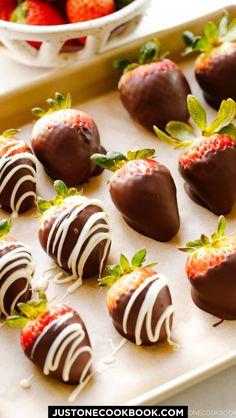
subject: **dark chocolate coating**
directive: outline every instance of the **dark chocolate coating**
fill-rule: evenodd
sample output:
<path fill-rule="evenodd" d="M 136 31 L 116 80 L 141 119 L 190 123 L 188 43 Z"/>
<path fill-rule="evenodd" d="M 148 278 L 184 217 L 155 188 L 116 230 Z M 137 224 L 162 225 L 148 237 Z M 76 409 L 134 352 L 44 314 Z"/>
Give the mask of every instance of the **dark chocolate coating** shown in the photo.
<path fill-rule="evenodd" d="M 2 209 L 12 213 L 10 203 L 12 192 L 16 184 L 23 176 L 31 174 L 31 171 L 27 170 L 27 168 L 21 168 L 13 174 L 0 194 L 0 204 Z M 34 192 L 36 195 L 36 184 L 28 180 L 22 183 L 18 189 L 15 198 L 15 202 L 17 202 L 23 194 L 29 192 Z M 5 170 L 1 178 L 2 183 L 6 177 L 15 167 L 20 165 L 25 164 L 36 169 L 35 164 L 30 160 L 26 158 L 21 159 L 16 161 Z M 35 203 L 35 196 L 30 196 L 23 200 L 18 213 L 22 213 L 30 209 Z"/>
<path fill-rule="evenodd" d="M 171 120 L 177 120 L 187 122 L 189 117 L 186 101 L 187 95 L 191 93 L 191 91 L 187 81 L 180 69 L 178 67 L 175 69 L 166 69 L 165 71 L 161 72 L 152 73 L 142 78 L 133 76 L 120 85 L 120 96 L 123 104 L 133 119 L 137 120 L 141 125 L 150 130 L 153 131 L 153 125 L 157 125 L 160 129 L 164 129 L 167 123 Z"/>
<path fill-rule="evenodd" d="M 236 199 L 236 147 L 234 144 L 233 148 L 229 148 L 222 150 L 217 150 L 217 153 L 210 152 L 203 158 L 201 160 L 195 161 L 187 168 L 186 168 L 179 164 L 179 169 L 180 173 L 186 181 L 188 194 L 194 201 L 207 208 L 214 213 L 218 215 L 223 215 L 230 212 Z"/>
<path fill-rule="evenodd" d="M 115 205 L 129 225 L 135 230 L 146 236 L 154 239 L 158 241 L 168 241 L 178 232 L 180 224 L 176 195 L 176 189 L 174 181 L 169 171 L 165 166 L 158 163 L 157 169 L 153 170 L 151 174 L 136 174 L 127 178 L 117 177 L 115 174 L 110 183 L 110 191 L 111 197 Z"/>
<path fill-rule="evenodd" d="M 85 333 L 85 339 L 77 346 L 80 347 L 87 346 L 91 347 L 90 340 L 85 326 L 81 318 L 78 313 L 74 311 L 72 317 L 59 326 L 56 324 L 52 327 L 50 332 L 45 333 L 36 346 L 33 356 L 31 358 L 34 343 L 25 350 L 26 356 L 38 367 L 43 371 L 45 360 L 47 356 L 49 350 L 55 339 L 60 333 L 64 329 L 69 325 L 77 323 L 81 325 Z M 49 376 L 50 376 L 65 383 L 72 384 L 79 384 L 80 382 L 81 375 L 85 367 L 91 356 L 91 354 L 87 352 L 83 353 L 76 358 L 71 368 L 68 382 L 63 381 L 62 376 L 63 367 L 65 363 L 66 358 L 72 345 L 74 341 L 73 339 L 67 346 L 65 350 L 59 363 L 58 368 L 54 371 L 49 371 Z M 90 369 L 87 374 L 87 376 L 90 372 Z"/>
<path fill-rule="evenodd" d="M 25 287 L 27 282 L 27 278 L 23 277 L 13 282 L 5 294 L 4 301 L 4 306 L 7 313 L 9 316 L 11 313 L 11 307 L 13 302 L 16 298 L 18 294 L 20 294 Z M 9 276 L 11 274 L 20 269 L 24 269 L 27 265 L 23 257 L 22 259 L 22 263 L 18 266 L 11 269 L 0 278 L 0 294 L 1 292 L 1 288 L 6 280 Z M 13 242 L 11 246 L 8 246 L 4 248 L 0 248 L 0 259 L 6 254 L 21 246 L 18 242 Z M 26 289 L 23 295 L 17 300 L 16 304 L 22 302 L 26 302 L 30 299 L 32 294 L 31 285 L 29 284 Z M 4 268 L 8 266 L 11 262 L 4 264 Z M 18 309 L 16 305 L 14 309 Z M 2 269 L 1 267 L 0 273 Z"/>
<path fill-rule="evenodd" d="M 101 208 L 91 205 L 81 211 L 76 218 L 71 224 L 68 231 L 62 251 L 62 268 L 67 271 L 71 272 L 68 268 L 68 260 L 71 253 L 78 240 L 78 239 L 83 227 L 91 216 L 95 213 L 101 212 Z M 83 275 L 84 278 L 92 277 L 99 273 L 100 264 L 103 254 L 106 241 L 104 240 L 99 243 L 93 250 L 89 256 L 84 266 Z M 47 247 L 47 242 L 50 231 L 56 219 L 55 217 L 44 223 L 44 227 L 39 230 L 39 239 L 42 246 L 45 251 Z M 50 256 L 57 264 L 57 259 L 56 255 L 57 253 L 58 245 L 57 243 L 54 253 L 52 250 L 52 246 L 51 244 L 49 250 Z M 81 252 L 82 253 L 89 239 L 94 235 L 99 232 L 107 232 L 107 230 L 100 228 L 95 232 L 87 239 L 82 247 Z M 105 225 L 105 220 L 98 220 L 95 225 L 99 223 L 104 223 Z M 52 243 L 57 231 L 56 229 L 52 236 Z M 104 262 L 104 267 L 105 267 L 109 251 Z"/>
<path fill-rule="evenodd" d="M 60 122 L 60 123 L 54 125 L 49 129 L 45 129 L 36 137 L 32 139 L 32 147 L 36 156 L 45 168 L 48 173 L 52 178 L 59 179 L 65 182 L 68 187 L 74 186 L 87 180 L 91 176 L 96 174 L 96 165 L 90 158 L 92 154 L 103 152 L 100 143 L 99 133 L 95 123 L 81 127 L 78 125 L 74 127 L 70 127 L 67 125 Z"/>
<path fill-rule="evenodd" d="M 221 265 L 212 267 L 204 274 L 200 274 L 195 278 L 190 280 L 192 287 L 192 298 L 194 302 L 198 307 L 207 312 L 222 319 L 231 320 L 236 319 L 236 253 L 231 253 Z"/>
<path fill-rule="evenodd" d="M 228 54 L 220 56 L 214 60 L 213 65 L 200 70 L 195 70 L 195 75 L 198 82 L 204 93 L 205 98 L 208 103 L 216 109 L 218 109 L 223 99 L 231 98 L 236 100 L 236 47 L 235 50 Z"/>
<path fill-rule="evenodd" d="M 135 327 L 137 320 L 138 315 L 147 292 L 152 283 L 150 283 L 139 295 L 134 303 L 129 315 L 127 323 L 127 334 L 124 333 L 122 325 L 125 310 L 130 299 L 135 290 L 128 291 L 118 299 L 116 306 L 112 312 L 111 315 L 114 325 L 117 331 L 125 338 L 134 343 L 135 343 Z M 166 285 L 160 292 L 157 298 L 153 309 L 152 322 L 152 332 L 154 332 L 158 321 L 162 314 L 168 306 L 172 304 L 169 288 Z M 146 328 L 145 324 L 145 320 L 141 332 L 141 336 L 142 344 L 140 345 L 147 346 L 152 345 L 158 342 L 162 342 L 167 339 L 167 335 L 166 331 L 165 322 L 163 323 L 158 341 L 154 342 L 151 342 L 148 337 Z M 172 314 L 170 321 L 170 326 L 172 326 L 173 318 Z"/>

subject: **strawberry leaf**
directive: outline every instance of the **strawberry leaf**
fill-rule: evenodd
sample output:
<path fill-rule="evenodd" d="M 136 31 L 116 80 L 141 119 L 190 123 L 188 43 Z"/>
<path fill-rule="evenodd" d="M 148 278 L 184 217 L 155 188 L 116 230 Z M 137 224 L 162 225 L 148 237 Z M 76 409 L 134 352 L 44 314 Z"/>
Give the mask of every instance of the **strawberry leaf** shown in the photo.
<path fill-rule="evenodd" d="M 226 220 L 224 216 L 220 216 L 219 219 L 217 231 L 217 238 L 221 238 L 224 234 L 226 229 Z"/>
<path fill-rule="evenodd" d="M 37 204 L 38 211 L 42 214 L 46 211 L 52 206 L 53 206 L 52 201 L 40 199 L 38 199 Z"/>
<path fill-rule="evenodd" d="M 184 148 L 190 145 L 191 143 L 191 141 L 182 141 L 171 136 L 162 131 L 156 126 L 153 127 L 156 134 L 161 141 L 170 145 L 176 148 Z"/>
<path fill-rule="evenodd" d="M 190 94 L 189 94 L 187 98 L 188 109 L 190 114 L 190 115 L 197 126 L 201 131 L 205 131 L 207 127 L 207 119 L 206 112 L 199 100 L 194 96 Z"/>
<path fill-rule="evenodd" d="M 182 35 L 184 41 L 188 48 L 189 47 L 193 47 L 193 46 L 195 43 L 197 39 L 197 37 L 190 31 L 184 31 Z M 192 48 L 191 49 L 192 51 Z"/>
<path fill-rule="evenodd" d="M 98 286 L 112 286 L 117 280 L 114 275 L 113 277 L 111 274 L 111 276 L 107 276 L 103 278 L 99 279 L 98 280 Z"/>
<path fill-rule="evenodd" d="M 234 42 L 236 39 L 236 18 L 234 18 L 229 24 L 227 30 L 227 32 L 221 39 L 222 42 Z"/>
<path fill-rule="evenodd" d="M 21 329 L 25 327 L 25 325 L 30 321 L 26 318 L 18 315 L 13 315 L 15 316 L 11 316 L 6 319 L 7 325 L 12 328 L 17 328 Z"/>
<path fill-rule="evenodd" d="M 223 128 L 218 132 L 221 134 L 226 134 L 230 136 L 236 141 L 236 128 L 232 123 L 227 126 Z"/>
<path fill-rule="evenodd" d="M 35 317 L 35 310 L 33 306 L 32 306 L 28 303 L 18 303 L 17 306 L 21 312 L 26 318 L 30 319 L 34 319 Z"/>
<path fill-rule="evenodd" d="M 216 24 L 212 22 L 208 22 L 205 26 L 204 31 L 206 38 L 209 42 L 209 43 L 214 44 L 218 42 L 218 30 Z"/>
<path fill-rule="evenodd" d="M 189 125 L 185 123 L 176 121 L 170 121 L 166 126 L 166 130 L 170 135 L 178 140 L 182 141 L 186 141 L 187 140 L 192 141 L 197 138 L 196 137 L 193 128 Z"/>
<path fill-rule="evenodd" d="M 204 37 L 197 39 L 193 47 L 193 51 L 196 52 L 203 52 L 207 51 L 210 47 L 211 45 L 209 41 L 209 40 Z"/>
<path fill-rule="evenodd" d="M 68 196 L 68 189 L 66 185 L 63 181 L 59 180 L 56 180 L 54 183 L 54 188 L 57 195 L 58 196 L 60 196 L 64 198 Z"/>
<path fill-rule="evenodd" d="M 12 223 L 11 220 L 3 219 L 1 220 L 0 221 L 0 238 L 6 237 L 10 231 L 11 227 L 12 227 Z"/>
<path fill-rule="evenodd" d="M 225 36 L 227 34 L 228 26 L 228 17 L 227 13 L 224 13 L 224 14 L 219 23 L 218 28 L 219 39 L 221 40 L 221 38 Z"/>
<path fill-rule="evenodd" d="M 157 39 L 153 39 L 145 44 L 140 50 L 139 55 L 139 62 L 140 64 L 144 64 L 148 63 L 153 62 L 159 59 L 161 50 L 161 46 L 159 41 Z"/>
<path fill-rule="evenodd" d="M 120 257 L 120 261 L 121 273 L 123 274 L 128 271 L 130 270 L 130 264 L 127 258 L 122 253 Z"/>
<path fill-rule="evenodd" d="M 14 137 L 16 135 L 22 130 L 19 129 L 10 129 L 5 131 L 0 135 L 4 138 Z"/>
<path fill-rule="evenodd" d="M 236 111 L 236 104 L 234 100 L 230 98 L 226 100 L 223 100 L 220 106 L 217 117 L 216 119 L 212 121 L 206 132 L 210 134 L 213 133 L 217 133 L 222 129 L 227 126 L 232 122 L 235 117 Z"/>
<path fill-rule="evenodd" d="M 132 150 L 127 153 L 127 159 L 128 161 L 137 160 L 145 158 L 149 159 L 155 157 L 155 149 L 135 149 L 137 150 Z"/>
<path fill-rule="evenodd" d="M 33 115 L 37 117 L 42 117 L 55 111 L 62 109 L 67 109 L 71 108 L 71 96 L 69 93 L 65 96 L 58 92 L 55 93 L 55 98 L 49 98 L 45 101 L 49 104 L 49 108 L 48 110 L 44 110 L 43 108 L 38 107 L 34 107 L 32 110 Z"/>
<path fill-rule="evenodd" d="M 146 249 L 142 249 L 134 255 L 131 261 L 132 268 L 133 270 L 140 267 L 144 263 L 146 256 Z"/>
<path fill-rule="evenodd" d="M 129 59 L 123 58 L 119 58 L 113 61 L 113 67 L 117 70 L 123 72 L 124 72 L 127 67 L 131 64 L 131 61 Z"/>

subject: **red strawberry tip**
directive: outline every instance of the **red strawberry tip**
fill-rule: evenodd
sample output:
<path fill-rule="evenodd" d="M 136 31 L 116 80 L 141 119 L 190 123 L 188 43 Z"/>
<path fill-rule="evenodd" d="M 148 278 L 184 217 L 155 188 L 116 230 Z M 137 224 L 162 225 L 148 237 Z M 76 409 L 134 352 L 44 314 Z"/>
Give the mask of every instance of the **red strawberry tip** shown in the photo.
<path fill-rule="evenodd" d="M 120 264 L 110 266 L 110 265 L 106 266 L 106 270 L 107 276 L 103 277 L 98 280 L 100 286 L 111 286 L 125 275 L 130 273 L 142 267 L 146 269 L 150 269 L 158 263 L 154 263 L 147 265 L 143 266 L 147 253 L 145 248 L 136 253 L 132 258 L 130 262 L 124 254 L 120 254 Z"/>

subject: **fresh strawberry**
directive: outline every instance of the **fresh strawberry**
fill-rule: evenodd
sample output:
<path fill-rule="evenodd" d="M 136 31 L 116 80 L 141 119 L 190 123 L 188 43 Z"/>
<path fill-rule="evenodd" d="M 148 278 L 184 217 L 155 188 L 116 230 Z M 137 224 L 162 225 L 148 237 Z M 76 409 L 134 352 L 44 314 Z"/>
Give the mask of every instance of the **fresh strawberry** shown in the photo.
<path fill-rule="evenodd" d="M 114 63 L 115 68 L 124 71 L 120 79 L 118 87 L 123 104 L 132 117 L 147 129 L 152 130 L 154 124 L 158 124 L 162 129 L 171 119 L 175 119 L 187 122 L 189 116 L 186 104 L 186 97 L 191 92 L 187 81 L 180 69 L 173 61 L 164 58 L 166 56 L 161 54 L 161 49 L 159 41 L 155 39 L 149 42 L 140 50 L 139 55 L 138 62 L 133 62 L 123 58 L 117 59 Z"/>
<path fill-rule="evenodd" d="M 202 234 L 199 240 L 188 242 L 184 248 L 180 248 L 180 250 L 189 253 L 186 264 L 186 272 L 192 286 L 192 296 L 193 300 L 198 307 L 223 319 L 236 319 L 236 306 L 235 302 L 236 294 L 236 284 L 235 280 L 236 270 L 236 237 L 232 235 L 224 235 L 226 227 L 226 221 L 222 215 L 219 219 L 217 232 L 212 234 L 210 238 Z"/>
<path fill-rule="evenodd" d="M 21 333 L 20 342 L 25 354 L 30 360 L 42 370 L 45 375 L 49 375 L 66 383 L 73 384 L 83 383 L 90 372 L 92 350 L 88 334 L 84 324 L 78 313 L 68 306 L 61 304 L 53 306 L 48 305 L 45 294 L 41 293 L 33 299 L 27 303 L 18 303 L 19 312 L 7 319 L 8 325 L 15 328 L 22 328 Z"/>
<path fill-rule="evenodd" d="M 178 231 L 180 224 L 176 196 L 176 188 L 171 174 L 167 168 L 154 160 L 155 150 L 151 149 L 138 149 L 129 152 L 126 156 L 118 152 L 108 152 L 106 156 L 99 154 L 95 154 L 90 158 L 100 166 L 114 172 L 109 184 L 110 194 L 114 204 L 121 213 L 127 223 L 135 230 L 146 236 L 150 237 L 159 241 L 169 241 Z"/>
<path fill-rule="evenodd" d="M 198 82 L 204 93 L 205 98 L 210 105 L 217 109 L 223 99 L 230 97 L 236 101 L 236 85 L 235 81 L 236 65 L 236 19 L 233 19 L 230 23 L 226 13 L 221 20 L 218 27 L 212 22 L 208 22 L 204 29 L 204 37 L 195 36 L 192 32 L 187 31 L 182 34 L 187 45 L 186 53 L 197 52 L 200 54 L 195 63 L 195 74 Z"/>
<path fill-rule="evenodd" d="M 95 152 L 104 152 L 100 142 L 100 138 L 97 126 L 91 117 L 88 116 L 85 112 L 71 108 L 71 99 L 69 94 L 65 97 L 57 92 L 54 99 L 48 99 L 47 101 L 50 107 L 49 111 L 45 111 L 41 108 L 35 108 L 32 110 L 34 115 L 41 118 L 35 124 L 32 134 L 32 147 L 37 157 L 43 165 L 51 177 L 61 179 L 69 186 L 73 186 L 88 180 L 89 177 L 99 174 L 94 163 L 90 160 L 90 156 Z"/>
<path fill-rule="evenodd" d="M 131 263 L 122 253 L 120 257 L 120 265 L 112 266 L 107 266 L 107 272 L 108 276 L 100 279 L 100 285 L 106 285 L 111 286 L 107 294 L 107 306 L 115 327 L 120 334 L 129 340 L 139 345 L 149 345 L 166 340 L 170 341 L 170 335 L 174 310 L 168 286 L 168 281 L 165 276 L 157 273 L 152 269 L 156 263 L 141 267 L 146 257 L 146 251 L 145 248 L 133 256 Z"/>
<path fill-rule="evenodd" d="M 36 197 L 36 159 L 31 150 L 25 142 L 17 138 L 16 135 L 20 130 L 11 129 L 4 132 L 0 137 L 0 202 L 1 208 L 9 212 L 13 212 L 13 216 L 17 216 L 18 213 L 24 212 L 34 205 Z"/>
<path fill-rule="evenodd" d="M 116 11 L 114 0 L 67 0 L 66 5 L 66 9 L 67 17 L 70 23 L 74 23 L 79 22 L 92 20 L 108 15 Z"/>
<path fill-rule="evenodd" d="M 172 121 L 167 124 L 166 128 L 167 134 L 156 127 L 153 127 L 158 137 L 163 141 L 177 148 L 185 148 L 179 158 L 179 170 L 181 174 L 186 182 L 186 190 L 192 199 L 218 215 L 230 212 L 236 199 L 236 185 L 234 179 L 236 175 L 236 128 L 232 123 L 236 113 L 236 103 L 231 99 L 222 102 L 216 119 L 207 126 L 207 117 L 206 112 L 199 101 L 194 96 L 188 95 L 188 106 L 189 112 L 197 126 L 201 131 L 201 135 L 196 135 L 192 127 L 181 122 Z"/>
<path fill-rule="evenodd" d="M 49 4 L 43 2 L 39 0 L 25 0 L 19 4 L 13 13 L 11 17 L 11 21 L 17 23 L 40 26 L 60 25 L 66 23 L 62 15 L 58 12 L 56 8 Z M 29 43 L 34 47 L 38 49 L 41 45 L 41 42 L 30 41 Z"/>
<path fill-rule="evenodd" d="M 0 0 L 0 20 L 2 20 L 9 21 L 11 17 L 12 12 L 13 12 L 17 5 L 17 0 Z"/>

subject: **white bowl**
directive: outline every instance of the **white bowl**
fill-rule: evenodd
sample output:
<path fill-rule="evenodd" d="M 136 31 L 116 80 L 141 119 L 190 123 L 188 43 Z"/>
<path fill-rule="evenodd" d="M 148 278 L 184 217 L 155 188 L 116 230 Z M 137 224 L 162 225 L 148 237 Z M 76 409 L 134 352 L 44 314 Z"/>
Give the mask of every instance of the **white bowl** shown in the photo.
<path fill-rule="evenodd" d="M 30 66 L 47 67 L 55 67 L 64 66 L 91 56 L 102 51 L 109 41 L 112 36 L 118 35 L 124 39 L 132 31 L 133 31 L 143 16 L 145 11 L 151 0 L 136 0 L 127 6 L 107 16 L 86 22 L 53 26 L 36 26 L 12 23 L 0 20 L 0 40 L 10 53 L 14 59 Z M 72 39 L 77 39 L 81 37 L 86 37 L 86 42 L 84 47 L 78 51 L 74 52 L 60 52 L 65 42 Z M 42 43 L 39 50 L 30 45 L 27 41 L 37 41 Z"/>

